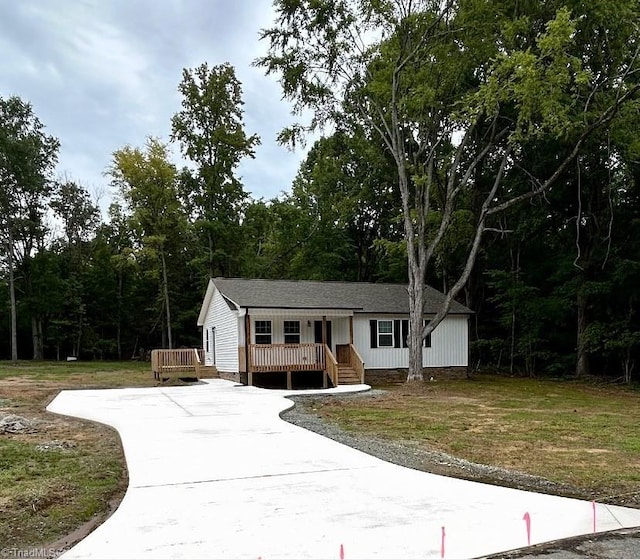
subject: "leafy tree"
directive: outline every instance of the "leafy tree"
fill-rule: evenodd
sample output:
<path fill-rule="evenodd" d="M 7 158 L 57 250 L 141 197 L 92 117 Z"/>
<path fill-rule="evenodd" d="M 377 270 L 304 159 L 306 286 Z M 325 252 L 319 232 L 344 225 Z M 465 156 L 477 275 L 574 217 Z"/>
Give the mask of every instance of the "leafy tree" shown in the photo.
<path fill-rule="evenodd" d="M 127 146 L 115 152 L 109 172 L 113 183 L 120 191 L 131 211 L 132 224 L 141 244 L 139 256 L 151 263 L 150 273 L 157 281 L 163 319 L 166 330 L 166 341 L 169 349 L 173 347 L 170 288 L 169 283 L 170 274 L 169 261 L 179 266 L 179 261 L 172 261 L 171 257 L 177 255 L 180 249 L 186 222 L 177 194 L 178 174 L 176 168 L 170 161 L 167 146 L 158 140 L 150 137 L 144 150 Z"/>
<path fill-rule="evenodd" d="M 247 195 L 237 174 L 237 167 L 244 157 L 254 157 L 254 147 L 260 143 L 257 135 L 247 136 L 244 129 L 241 84 L 236 78 L 234 68 L 228 64 L 210 67 L 205 63 L 194 69 L 184 69 L 179 89 L 182 96 L 182 109 L 172 119 L 172 140 L 180 142 L 183 155 L 191 160 L 196 166 L 195 173 L 185 169 L 182 174 L 181 191 L 190 217 L 193 221 L 203 248 L 207 256 L 206 266 L 209 276 L 229 273 L 231 265 L 240 249 L 239 234 L 241 215 L 246 203 Z"/>
<path fill-rule="evenodd" d="M 495 229 L 497 216 L 515 204 L 547 191 L 566 171 L 587 138 L 599 128 L 608 124 L 623 104 L 637 97 L 638 4 L 634 1 L 622 1 L 604 26 L 601 45 L 578 40 L 592 31 L 607 2 L 572 3 L 573 12 L 552 1 L 542 4 L 502 1 L 489 4 L 471 0 L 364 2 L 352 0 L 275 0 L 277 24 L 261 34 L 269 43 L 269 53 L 256 62 L 270 73 L 278 73 L 285 97 L 294 100 L 298 109 L 311 109 L 313 116 L 309 126 L 295 125 L 281 134 L 281 141 L 296 141 L 305 131 L 321 128 L 328 121 L 351 119 L 377 130 L 396 165 L 408 259 L 410 323 L 408 380 L 422 380 L 422 341 L 445 316 L 453 300 L 467 282 L 487 229 Z M 464 200 L 474 200 L 475 228 L 467 240 L 466 261 L 456 281 L 451 281 L 442 307 L 423 329 L 424 283 L 430 265 Z M 530 143 L 545 135 L 565 138 L 567 147 L 543 174 L 536 176 L 521 167 L 521 157 Z M 520 176 L 522 187 L 516 191 L 504 188 L 505 177 Z M 430 215 L 435 209 L 439 214 L 435 231 Z M 493 177 L 486 184 L 476 180 L 479 174 Z M 616 38 L 606 44 L 607 33 Z M 601 55 L 602 49 L 615 55 Z"/>
<path fill-rule="evenodd" d="M 42 247 L 46 227 L 44 225 L 45 202 L 53 187 L 51 176 L 56 163 L 59 143 L 54 137 L 45 134 L 43 125 L 33 112 L 31 105 L 16 97 L 0 98 L 0 245 L 7 269 L 10 298 L 11 326 L 11 356 L 14 361 L 18 359 L 17 334 L 17 307 L 15 283 L 15 270 L 17 265 L 21 265 L 25 280 L 25 289 L 29 294 L 31 278 L 30 262 L 35 249 Z M 37 315 L 32 315 L 33 359 L 42 359 L 42 327 Z"/>
<path fill-rule="evenodd" d="M 399 204 L 393 188 L 395 179 L 393 165 L 378 144 L 363 135 L 362 131 L 358 130 L 353 133 L 338 131 L 331 136 L 318 140 L 310 151 L 293 184 L 291 199 L 294 204 L 304 210 L 313 226 L 308 237 L 300 247 L 301 269 L 307 268 L 311 277 L 321 279 L 338 279 L 364 281 L 373 281 L 379 273 L 380 252 L 376 247 L 376 243 L 383 238 L 388 240 L 402 238 L 398 234 L 396 220 Z"/>
<path fill-rule="evenodd" d="M 71 352 L 73 356 L 79 356 L 82 345 L 83 330 L 85 326 L 86 314 L 86 309 L 89 302 L 86 297 L 83 274 L 87 267 L 87 262 L 90 256 L 88 242 L 94 233 L 100 221 L 100 212 L 96 205 L 92 202 L 86 189 L 74 182 L 68 180 L 61 183 L 58 187 L 50 202 L 50 207 L 63 222 L 65 239 L 60 251 L 66 256 L 67 282 L 68 290 L 66 296 L 67 305 L 73 317 L 72 323 L 75 331 L 74 341 Z"/>

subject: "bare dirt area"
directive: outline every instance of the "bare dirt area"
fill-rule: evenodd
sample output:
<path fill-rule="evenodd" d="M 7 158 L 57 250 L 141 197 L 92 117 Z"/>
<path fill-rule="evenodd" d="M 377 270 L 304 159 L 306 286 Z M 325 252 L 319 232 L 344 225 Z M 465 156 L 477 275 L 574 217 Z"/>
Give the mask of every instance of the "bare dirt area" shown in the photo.
<path fill-rule="evenodd" d="M 37 550 L 40 556 L 56 557 L 81 539 L 102 522 L 115 510 L 126 490 L 128 477 L 120 440 L 116 432 L 107 426 L 45 412 L 45 407 L 61 390 L 75 386 L 67 380 L 56 381 L 35 379 L 28 377 L 6 377 L 0 380 L 0 542 L 2 546 L 0 557 L 22 557 Z"/>
<path fill-rule="evenodd" d="M 106 519 L 121 500 L 127 486 L 128 478 L 119 438 L 116 432 L 106 426 L 51 414 L 44 411 L 44 407 L 57 393 L 60 388 L 39 388 L 36 382 L 9 379 L 0 381 L 0 426 L 6 420 L 4 429 L 0 428 L 0 443 L 3 449 L 0 500 L 0 541 L 9 556 L 20 556 L 20 551 L 40 549 L 49 551 L 52 556 L 56 556 L 78 541 Z"/>

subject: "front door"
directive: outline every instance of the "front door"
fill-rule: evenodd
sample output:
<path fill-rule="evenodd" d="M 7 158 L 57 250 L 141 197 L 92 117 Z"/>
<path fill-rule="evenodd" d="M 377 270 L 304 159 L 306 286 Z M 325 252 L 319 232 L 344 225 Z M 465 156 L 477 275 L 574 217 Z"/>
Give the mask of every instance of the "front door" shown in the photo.
<path fill-rule="evenodd" d="M 319 344 L 323 342 L 322 331 L 323 321 L 314 321 L 314 342 Z M 326 321 L 326 343 L 328 347 L 332 350 L 332 321 Z"/>
<path fill-rule="evenodd" d="M 348 364 L 350 361 L 350 346 L 347 344 L 336 344 L 336 359 L 339 364 Z"/>

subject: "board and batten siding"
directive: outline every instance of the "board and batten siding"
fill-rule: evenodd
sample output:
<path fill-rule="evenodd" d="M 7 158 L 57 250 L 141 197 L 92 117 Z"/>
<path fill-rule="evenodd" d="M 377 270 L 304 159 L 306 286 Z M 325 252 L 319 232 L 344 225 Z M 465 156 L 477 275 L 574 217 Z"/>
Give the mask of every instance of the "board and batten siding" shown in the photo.
<path fill-rule="evenodd" d="M 209 305 L 203 326 L 203 348 L 205 348 L 205 365 L 215 365 L 220 372 L 238 372 L 239 365 L 238 360 L 238 313 L 231 310 L 219 291 L 216 289 Z M 213 353 L 213 346 L 210 341 L 209 352 L 206 352 L 206 331 L 208 330 L 210 338 L 215 327 L 215 363 Z"/>
<path fill-rule="evenodd" d="M 300 325 L 300 343 L 315 343 L 315 329 L 314 325 L 315 321 L 322 321 L 322 316 L 309 314 L 302 315 L 294 314 L 287 310 L 276 310 L 269 315 L 251 315 L 251 328 L 252 338 L 251 342 L 255 344 L 255 332 L 256 334 L 255 322 L 267 320 L 272 322 L 272 344 L 280 344 L 284 343 L 284 321 L 299 321 Z M 335 345 L 349 343 L 349 317 L 337 317 L 325 315 L 327 321 L 331 322 L 332 336 L 332 350 L 335 351 Z M 240 344 L 245 343 L 242 335 Z"/>
<path fill-rule="evenodd" d="M 431 336 L 431 348 L 423 348 L 423 367 L 441 367 L 468 366 L 468 315 L 449 315 L 436 327 Z M 385 347 L 371 348 L 370 333 L 370 319 L 387 320 L 397 320 L 408 319 L 407 315 L 389 315 L 357 314 L 354 318 L 354 344 L 365 363 L 365 369 L 385 369 L 408 368 L 408 348 L 401 348 Z"/>

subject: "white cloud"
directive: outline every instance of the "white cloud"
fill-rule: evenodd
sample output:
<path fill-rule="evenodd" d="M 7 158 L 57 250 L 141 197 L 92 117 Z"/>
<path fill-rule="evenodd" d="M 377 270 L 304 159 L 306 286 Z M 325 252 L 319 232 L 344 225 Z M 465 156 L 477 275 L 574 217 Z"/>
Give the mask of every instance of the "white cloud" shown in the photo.
<path fill-rule="evenodd" d="M 168 142 L 171 116 L 179 109 L 180 99 L 177 88 L 184 67 L 193 68 L 206 61 L 212 66 L 227 61 L 235 66 L 238 78 L 243 84 L 246 132 L 261 135 L 262 144 L 256 151 L 256 159 L 243 161 L 240 170 L 246 188 L 256 198 L 272 198 L 290 186 L 304 153 L 292 153 L 276 144 L 277 132 L 293 121 L 287 103 L 282 102 L 279 84 L 250 63 L 267 48 L 258 38 L 259 29 L 270 26 L 273 18 L 271 0 L 46 0 L 0 1 L 0 48 L 9 64 L 0 65 L 0 96 L 18 95 L 33 104 L 35 112 L 47 128 L 47 132 L 61 140 L 59 172 L 97 189 L 109 183 L 103 174 L 110 162 L 112 153 L 126 144 L 140 146 L 148 136 L 157 136 Z"/>

